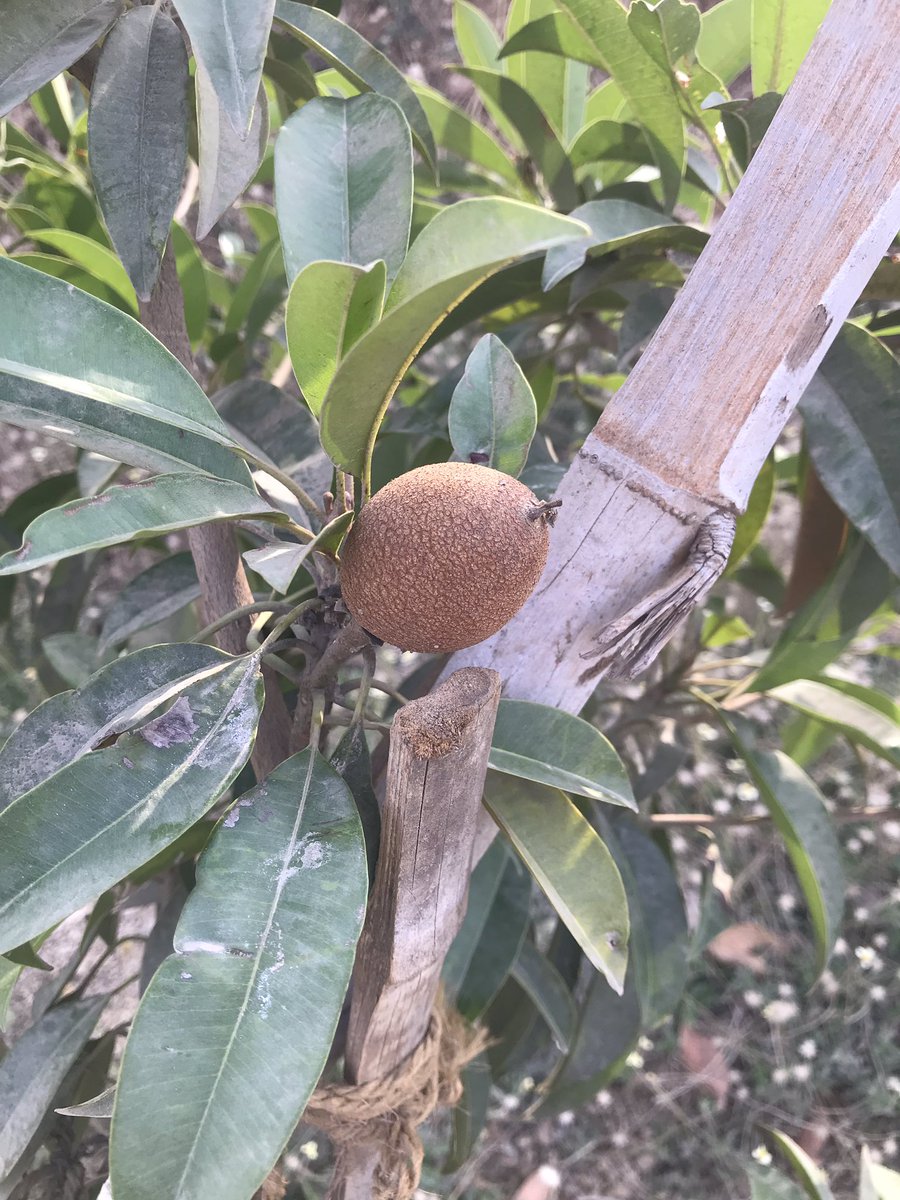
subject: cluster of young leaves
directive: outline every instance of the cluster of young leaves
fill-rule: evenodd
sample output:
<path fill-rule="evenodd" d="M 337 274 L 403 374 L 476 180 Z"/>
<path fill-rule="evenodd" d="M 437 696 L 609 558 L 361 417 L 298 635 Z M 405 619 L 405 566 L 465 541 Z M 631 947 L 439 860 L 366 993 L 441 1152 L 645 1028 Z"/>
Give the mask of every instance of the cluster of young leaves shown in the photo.
<path fill-rule="evenodd" d="M 397 473 L 454 455 L 519 475 L 540 495 L 551 495 L 579 436 L 653 334 L 763 134 L 828 5 L 786 0 L 723 0 L 704 15 L 683 0 L 623 7 L 615 0 L 511 0 L 503 37 L 468 0 L 453 4 L 459 67 L 484 103 L 484 122 L 402 73 L 325 5 L 174 0 L 174 6 L 78 1 L 79 12 L 12 0 L 0 49 L 0 113 L 28 100 L 28 117 L 2 121 L 0 173 L 12 184 L 2 209 L 12 236 L 0 261 L 0 418 L 80 446 L 77 470 L 40 482 L 3 513 L 0 601 L 10 661 L 35 679 L 3 684 L 17 707 L 34 708 L 0 753 L 0 1009 L 58 921 L 96 900 L 81 947 L 0 1068 L 7 1135 L 0 1134 L 0 1186 L 11 1194 L 60 1107 L 112 1116 L 111 1175 L 115 1200 L 187 1195 L 245 1200 L 278 1157 L 324 1067 L 344 1000 L 366 900 L 366 847 L 353 798 L 371 786 L 365 761 L 353 782 L 342 755 L 296 754 L 253 790 L 246 770 L 260 709 L 262 646 L 237 659 L 189 641 L 199 584 L 188 556 L 168 551 L 165 534 L 212 521 L 238 521 L 255 596 L 286 611 L 315 589 L 317 557 L 334 558 L 353 514 L 326 521 L 319 498 L 356 476 L 363 497 Z M 556 1058 L 538 1099 L 545 1114 L 583 1102 L 618 1071 L 640 1033 L 675 1010 L 685 981 L 689 933 L 670 859 L 632 814 L 636 795 L 621 761 L 594 724 L 532 704 L 501 702 L 485 802 L 504 833 L 475 871 L 467 919 L 446 963 L 445 986 L 467 1018 L 486 1020 L 496 1043 L 467 1073 L 447 1169 L 465 1160 L 483 1123 L 489 1089 L 540 1043 Z M 900 570 L 900 464 L 883 431 L 900 395 L 897 363 L 884 341 L 896 330 L 897 272 L 879 271 L 805 397 L 803 457 L 766 464 L 739 528 L 729 578 L 776 604 L 784 582 L 757 541 L 776 488 L 798 489 L 810 462 L 855 529 L 830 579 L 784 628 L 774 648 L 745 652 L 751 630 L 712 602 L 701 644 L 747 664 L 741 685 L 797 713 L 774 752 L 707 693 L 789 846 L 824 966 L 839 923 L 843 886 L 838 847 L 821 796 L 805 770 L 838 735 L 897 764 L 899 715 L 888 696 L 846 681 L 832 667 L 839 654 L 890 618 L 891 573 Z M 145 956 L 142 997 L 111 1102 L 92 1102 L 85 1064 L 113 1045 L 92 1034 L 105 1000 L 63 991 L 94 942 L 116 946 L 115 907 L 136 885 L 190 863 L 202 849 L 191 896 L 159 914 L 162 933 Z M 153 290 L 169 238 L 192 345 L 213 400 L 134 319 Z M 89 585 L 112 547 L 137 540 L 157 555 L 93 623 L 85 618 Z M 535 880 L 560 918 L 550 947 L 539 951 L 530 912 Z M 180 199 L 187 162 L 197 213 L 190 233 Z M 750 69 L 754 99 L 731 99 L 727 88 Z M 479 335 L 467 358 L 447 338 L 473 327 Z M 594 347 L 596 321 L 612 332 L 615 352 Z M 636 789 L 644 801 L 667 779 L 666 768 Z M 293 370 L 303 403 L 277 386 Z M 209 234 L 237 199 L 241 216 Z M 560 421 L 558 396 L 579 409 Z"/>

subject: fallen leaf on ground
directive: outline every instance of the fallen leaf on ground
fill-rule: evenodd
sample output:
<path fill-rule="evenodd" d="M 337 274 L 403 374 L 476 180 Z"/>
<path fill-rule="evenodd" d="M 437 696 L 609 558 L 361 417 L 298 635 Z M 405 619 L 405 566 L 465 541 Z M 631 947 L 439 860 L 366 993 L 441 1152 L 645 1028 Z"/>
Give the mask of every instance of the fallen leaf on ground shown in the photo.
<path fill-rule="evenodd" d="M 701 1033 L 689 1025 L 682 1025 L 679 1035 L 679 1050 L 684 1065 L 693 1078 L 694 1083 L 716 1099 L 718 1109 L 723 1109 L 727 1099 L 730 1085 L 728 1065 L 722 1052 L 713 1038 Z"/>
<path fill-rule="evenodd" d="M 784 955 L 788 947 L 787 939 L 753 921 L 730 926 L 714 937 L 707 945 L 707 951 L 719 962 L 730 965 L 744 966 L 756 974 L 765 974 L 768 965 L 762 952 L 767 950 L 778 956 Z"/>

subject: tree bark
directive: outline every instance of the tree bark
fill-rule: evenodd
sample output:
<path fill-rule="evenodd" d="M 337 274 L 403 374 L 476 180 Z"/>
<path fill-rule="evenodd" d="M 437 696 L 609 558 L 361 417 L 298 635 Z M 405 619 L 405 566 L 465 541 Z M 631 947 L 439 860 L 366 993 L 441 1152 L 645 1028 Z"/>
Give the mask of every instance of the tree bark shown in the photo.
<path fill-rule="evenodd" d="M 790 576 L 781 610 L 784 615 L 792 613 L 802 606 L 827 579 L 836 565 L 847 538 L 848 521 L 824 487 L 813 465 L 809 461 L 804 482 L 801 515 Z"/>

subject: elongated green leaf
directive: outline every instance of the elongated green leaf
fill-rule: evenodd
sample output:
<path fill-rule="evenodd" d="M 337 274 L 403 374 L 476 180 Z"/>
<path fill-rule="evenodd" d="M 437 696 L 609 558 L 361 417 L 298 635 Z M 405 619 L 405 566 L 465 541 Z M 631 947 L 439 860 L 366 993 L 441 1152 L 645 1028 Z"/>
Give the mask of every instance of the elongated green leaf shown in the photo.
<path fill-rule="evenodd" d="M 844 903 L 845 881 L 838 841 L 820 793 L 813 782 L 791 758 L 781 752 L 769 753 L 752 749 L 739 729 L 729 721 L 726 726 L 785 844 L 806 901 L 816 938 L 818 969 L 824 970 L 838 934 Z"/>
<path fill-rule="evenodd" d="M 506 64 L 509 75 L 533 97 L 560 136 L 567 142 L 577 131 L 583 122 L 588 76 L 586 64 L 536 51 L 528 51 L 508 58 Z M 543 16 L 552 16 L 556 11 L 555 0 L 512 0 L 507 17 L 506 36 L 508 40 L 521 28 Z"/>
<path fill-rule="evenodd" d="M 559 973 L 549 960 L 537 950 L 533 942 L 527 939 L 522 942 L 517 959 L 512 969 L 512 976 L 531 999 L 547 1024 L 559 1050 L 564 1053 L 568 1051 L 575 1031 L 577 1014 L 574 1000 L 570 991 Z"/>
<path fill-rule="evenodd" d="M 874 1161 L 868 1147 L 864 1146 L 861 1154 L 860 1169 L 860 1185 L 859 1200 L 900 1200 L 900 1174 Z"/>
<path fill-rule="evenodd" d="M 442 210 L 427 226 L 413 244 L 389 294 L 382 320 L 358 341 L 342 361 L 327 394 L 321 413 L 323 445 L 338 465 L 360 476 L 366 470 L 375 436 L 387 406 L 409 364 L 443 317 L 484 279 L 519 258 L 536 253 L 574 237 L 583 237 L 586 226 L 559 215 L 509 199 L 467 199 Z"/>
<path fill-rule="evenodd" d="M 243 556 L 248 565 L 275 590 L 283 594 L 289 592 L 297 572 L 313 551 L 327 548 L 330 552 L 336 549 L 354 519 L 353 511 L 340 514 L 325 526 L 313 540 L 303 544 L 283 542 L 244 552 Z"/>
<path fill-rule="evenodd" d="M 237 131 L 222 107 L 218 96 L 204 68 L 198 64 L 195 77 L 199 136 L 199 189 L 196 234 L 198 239 L 204 238 L 220 218 L 253 180 L 265 154 L 269 131 L 268 104 L 264 87 L 260 86 L 249 132 L 243 138 Z"/>
<path fill-rule="evenodd" d="M 482 1015 L 510 973 L 525 935 L 529 919 L 530 877 L 500 838 L 496 839 L 472 873 L 465 919 L 448 952 L 442 971 L 442 978 L 448 996 L 468 1020 L 475 1021 Z"/>
<path fill-rule="evenodd" d="M 752 0 L 751 35 L 751 59 L 753 92 L 757 96 L 768 91 L 784 93 L 792 81 L 830 5 L 831 0 Z"/>
<path fill-rule="evenodd" d="M 126 13 L 116 24 L 103 46 L 92 87 L 89 117 L 89 151 L 91 171 L 98 202 L 112 241 L 139 296 L 147 301 L 158 276 L 162 255 L 179 196 L 187 155 L 187 115 L 188 59 L 181 33 L 174 21 L 157 7 L 140 6 Z"/>
<path fill-rule="evenodd" d="M 863 745 L 895 766 L 900 766 L 900 723 L 893 717 L 856 696 L 843 693 L 826 680 L 801 679 L 790 682 L 774 689 L 768 693 L 774 698 L 843 733 L 852 741 Z"/>
<path fill-rule="evenodd" d="M 554 11 L 534 18 L 523 24 L 510 35 L 500 51 L 500 56 L 509 71 L 509 60 L 518 55 L 530 52 L 541 52 L 574 60 L 606 70 L 605 62 L 592 42 L 584 34 L 574 19 L 564 12 Z"/>
<path fill-rule="evenodd" d="M 611 744 L 596 728 L 580 718 L 545 705 L 531 702 L 501 699 L 495 724 L 489 764 L 495 770 L 595 799 L 634 809 L 636 805 L 626 770 Z"/>
<path fill-rule="evenodd" d="M 720 78 L 727 87 L 751 64 L 751 13 L 753 0 L 720 0 L 712 8 L 702 14 L 700 35 L 697 44 L 697 57 L 705 68 Z"/>
<path fill-rule="evenodd" d="M 122 0 L 69 0 L 66 4 L 39 5 L 30 0 L 7 0 L 3 7 L 3 36 L 0 42 L 0 116 L 4 116 L 14 107 L 81 57 L 113 24 L 123 7 Z"/>
<path fill-rule="evenodd" d="M 746 1171 L 750 1185 L 750 1200 L 804 1200 L 805 1192 L 779 1171 L 770 1166 L 759 1167 L 751 1166 Z"/>
<path fill-rule="evenodd" d="M 359 34 L 323 10 L 290 0 L 276 0 L 275 16 L 300 36 L 303 41 L 361 90 L 377 92 L 398 104 L 406 118 L 417 146 L 431 169 L 435 170 L 436 156 L 434 141 L 428 121 L 414 92 L 401 72 Z"/>
<path fill-rule="evenodd" d="M 126 584 L 114 599 L 107 610 L 98 644 L 101 650 L 122 644 L 135 634 L 156 624 L 199 598 L 201 589 L 192 557 L 189 553 L 181 553 L 156 563 Z"/>
<path fill-rule="evenodd" d="M 481 68 L 460 67 L 456 69 L 475 83 L 483 94 L 490 97 L 515 127 L 559 208 L 570 211 L 577 203 L 579 195 L 571 165 L 561 141 L 537 103 L 519 83 L 498 71 L 491 71 Z"/>
<path fill-rule="evenodd" d="M 485 804 L 515 848 L 582 949 L 617 994 L 622 994 L 628 957 L 629 920 L 625 889 L 610 852 L 582 815 L 563 793 L 525 780 L 516 780 L 495 773 L 487 775 Z"/>
<path fill-rule="evenodd" d="M 643 131 L 639 126 L 607 118 L 601 118 L 591 122 L 580 129 L 568 152 L 573 168 L 577 169 L 589 164 L 609 160 L 616 163 L 646 164 L 653 159 Z"/>
<path fill-rule="evenodd" d="M 199 469 L 239 482 L 249 483 L 249 471 L 226 448 L 233 444 L 224 425 L 194 379 L 164 347 L 132 318 L 65 283 L 6 258 L 0 258 L 0 369 L 3 419 L 37 429 L 122 460 L 160 470 L 193 457 Z M 133 426 L 139 446 L 127 457 L 128 436 Z M 192 439 L 173 436 L 157 424 L 197 436 Z M 176 452 L 179 441 L 189 449 Z M 213 444 L 202 447 L 197 438 Z M 132 419 L 123 423 L 123 413 Z"/>
<path fill-rule="evenodd" d="M 39 1021 L 22 1035 L 0 1064 L 0 1180 L 7 1175 L 24 1152 L 43 1119 L 56 1092 L 87 1041 L 109 997 L 103 996 L 67 1003 L 52 1009 Z"/>
<path fill-rule="evenodd" d="M 449 411 L 449 430 L 451 443 L 457 456 L 464 461 L 480 462 L 513 476 L 518 476 L 524 468 L 537 425 L 537 407 L 531 388 L 516 360 L 501 340 L 492 334 L 486 334 L 478 342 L 467 360 L 464 375 L 454 390 Z"/>
<path fill-rule="evenodd" d="M 24 751 L 40 730 L 47 730 L 47 714 L 61 709 L 75 729 L 71 742 L 54 726 L 34 763 L 24 759 L 30 790 L 17 781 L 21 794 L 0 813 L 0 948 L 16 946 L 82 906 L 176 839 L 212 806 L 249 757 L 262 702 L 262 686 L 258 657 L 207 656 L 205 667 L 151 688 L 142 672 L 148 662 L 158 665 L 185 648 L 155 647 L 156 659 L 149 651 L 119 660 L 94 677 L 81 692 L 49 701 L 22 725 L 2 752 L 4 761 L 22 761 Z M 106 704 L 108 732 L 135 727 L 165 698 L 178 696 L 170 710 L 104 749 L 90 750 L 99 740 L 94 705 Z M 134 702 L 109 698 L 108 687 L 121 678 Z M 86 723 L 92 730 L 86 745 L 83 740 Z"/>
<path fill-rule="evenodd" d="M 494 138 L 481 125 L 435 90 L 423 84 L 415 84 L 414 89 L 433 131 L 437 145 L 456 157 L 486 171 L 507 183 L 517 192 L 521 190 L 522 184 L 514 164 Z"/>
<path fill-rule="evenodd" d="M 107 247 L 92 239 L 64 229 L 29 230 L 29 240 L 51 247 L 85 268 L 96 278 L 112 288 L 133 313 L 137 314 L 137 302 L 134 289 L 120 261 Z"/>
<path fill-rule="evenodd" d="M 857 326 L 846 324 L 838 334 L 801 402 L 809 452 L 823 485 L 848 518 L 864 534 L 894 573 L 900 575 L 900 445 L 897 438 L 885 434 L 896 426 L 900 415 L 900 363 L 875 337 Z"/>
<path fill-rule="evenodd" d="M 248 516 L 285 523 L 285 514 L 273 510 L 260 496 L 242 485 L 195 475 L 162 475 L 140 483 L 115 485 L 97 496 L 75 502 L 66 508 L 51 510 L 37 518 L 25 531 L 22 548 L 0 557 L 0 575 L 15 574 L 80 553 L 132 540 L 137 537 L 161 534 L 207 522 Z"/>
<path fill-rule="evenodd" d="M 546 292 L 584 264 L 589 252 L 594 257 L 635 243 L 648 248 L 672 247 L 700 253 L 709 236 L 695 227 L 683 224 L 629 200 L 611 199 L 586 202 L 574 210 L 571 215 L 589 226 L 592 234 L 550 250 L 546 257 L 541 285 Z"/>
<path fill-rule="evenodd" d="M 346 262 L 312 261 L 302 269 L 291 286 L 285 314 L 285 332 L 293 369 L 309 408 L 316 416 L 320 413 L 324 398 L 341 360 L 349 350 L 380 318 L 384 301 L 386 277 L 384 260 L 379 260 L 367 268 Z"/>
<path fill-rule="evenodd" d="M 8 1018 L 9 1003 L 15 986 L 23 969 L 22 967 L 3 956 L 0 960 L 0 1034 L 5 1030 Z"/>
<path fill-rule="evenodd" d="M 239 136 L 246 136 L 250 130 L 253 111 L 259 90 L 276 0 L 176 0 L 175 6 L 189 35 L 195 56 L 209 78 L 225 113 Z"/>
<path fill-rule="evenodd" d="M 317 753 L 307 750 L 283 763 L 258 789 L 244 795 L 218 827 L 198 866 L 198 883 L 179 920 L 174 941 L 175 950 L 158 971 L 143 998 L 127 1044 L 118 1085 L 111 1137 L 112 1191 L 132 1200 L 246 1200 L 267 1174 L 293 1130 L 326 1062 L 348 984 L 366 904 L 367 883 L 363 834 L 349 789 Z M 178 1103 L 147 1106 L 148 1095 L 177 1093 Z"/>
<path fill-rule="evenodd" d="M 467 1163 L 487 1119 L 490 1095 L 491 1075 L 489 1064 L 484 1056 L 480 1056 L 465 1066 L 460 1073 L 462 1096 L 453 1111 L 452 1118 L 451 1144 L 442 1169 L 446 1172 L 458 1171 Z"/>
<path fill-rule="evenodd" d="M 407 251 L 412 209 L 412 149 L 409 128 L 396 102 L 375 93 L 346 98 L 321 97 L 309 102 L 287 120 L 279 132 L 275 153 L 276 205 L 287 270 L 291 281 L 314 260 L 328 260 L 365 266 L 379 259 L 385 260 L 389 282 L 393 280 Z"/>
<path fill-rule="evenodd" d="M 454 36 L 461 60 L 468 67 L 508 72 L 508 64 L 500 58 L 501 45 L 499 35 L 487 16 L 475 5 L 466 0 L 453 0 L 453 22 Z M 513 150 L 520 153 L 524 151 L 524 146 L 517 130 L 490 95 L 484 94 L 481 98 L 493 123 Z"/>
<path fill-rule="evenodd" d="M 758 540 L 770 510 L 776 487 L 776 472 L 774 456 L 770 455 L 766 460 L 753 486 L 745 511 L 737 520 L 735 535 L 728 561 L 728 570 L 734 569 L 750 552 Z"/>
<path fill-rule="evenodd" d="M 173 222 L 170 233 L 176 261 L 176 269 L 184 300 L 185 322 L 192 346 L 196 347 L 204 337 L 210 302 L 206 268 L 203 258 L 191 237 L 179 223 Z"/>
<path fill-rule="evenodd" d="M 54 1110 L 61 1115 L 81 1116 L 105 1119 L 111 1118 L 115 1093 L 115 1085 L 106 1089 L 100 1094 L 89 1100 L 70 1106 Z"/>
<path fill-rule="evenodd" d="M 794 1173 L 810 1200 L 834 1200 L 824 1172 L 799 1145 L 786 1135 L 776 1130 L 770 1130 L 770 1134 L 790 1165 Z"/>

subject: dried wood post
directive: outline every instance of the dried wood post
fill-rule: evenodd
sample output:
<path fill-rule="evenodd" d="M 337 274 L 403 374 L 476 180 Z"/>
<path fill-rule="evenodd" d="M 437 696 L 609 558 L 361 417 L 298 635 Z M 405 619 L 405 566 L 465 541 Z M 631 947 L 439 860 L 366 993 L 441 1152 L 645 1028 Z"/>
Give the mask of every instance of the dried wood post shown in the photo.
<path fill-rule="evenodd" d="M 403 1062 L 424 1036 L 437 992 L 443 960 L 465 914 L 474 838 L 500 688 L 496 672 L 470 668 L 458 671 L 428 697 L 410 703 L 396 715 L 392 727 L 378 868 L 357 962 L 347 1048 L 347 1076 L 353 1083 L 376 1081 Z M 331 1195 L 339 1200 L 362 1200 L 370 1196 L 379 1147 L 351 1147 L 343 1155 Z"/>

